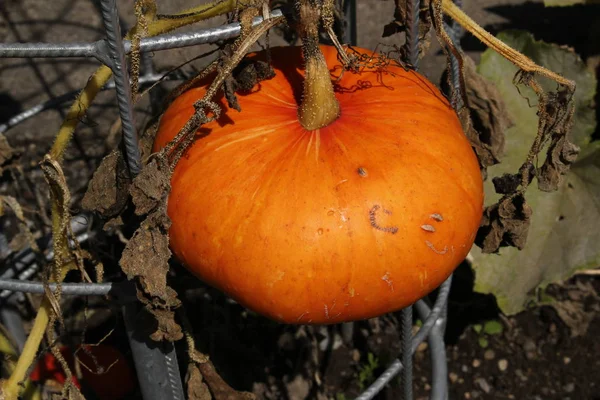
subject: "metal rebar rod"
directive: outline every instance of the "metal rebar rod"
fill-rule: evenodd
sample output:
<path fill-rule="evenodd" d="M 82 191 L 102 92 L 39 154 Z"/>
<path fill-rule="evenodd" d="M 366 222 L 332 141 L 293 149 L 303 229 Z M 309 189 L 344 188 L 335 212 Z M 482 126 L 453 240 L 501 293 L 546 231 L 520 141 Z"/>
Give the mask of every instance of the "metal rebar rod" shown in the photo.
<path fill-rule="evenodd" d="M 343 41 L 348 44 L 355 46 L 358 44 L 357 36 L 357 25 L 356 0 L 345 0 L 343 6 L 344 4 L 344 21 L 345 19 L 344 36 Z"/>
<path fill-rule="evenodd" d="M 436 320 L 433 328 L 428 336 L 428 342 L 430 349 L 432 369 L 431 374 L 432 387 L 430 397 L 431 400 L 446 400 L 448 396 L 448 384 L 447 379 L 448 373 L 445 344 L 444 345 L 445 316 L 443 315 Z M 425 302 L 418 302 L 415 307 L 421 318 L 425 320 L 432 312 Z"/>
<path fill-rule="evenodd" d="M 443 313 L 445 309 L 450 291 L 452 279 L 452 274 L 439 288 L 438 296 L 433 306 L 432 311 L 427 319 L 425 319 L 422 326 L 413 338 L 411 353 L 414 353 L 420 343 L 424 341 L 425 338 L 429 333 L 438 319 Z"/>
<path fill-rule="evenodd" d="M 401 311 L 402 325 L 401 323 L 402 341 L 402 355 L 401 360 L 404 367 L 402 371 L 401 378 L 403 394 L 403 400 L 412 400 L 413 394 L 413 384 L 412 380 L 413 376 L 411 344 L 412 340 L 413 312 L 412 306 L 409 306 Z"/>
<path fill-rule="evenodd" d="M 134 361 L 140 388 L 144 400 L 184 400 L 183 386 L 181 381 L 176 352 L 172 343 L 168 341 L 152 342 L 147 333 L 143 331 L 144 323 L 139 323 L 138 319 L 143 311 L 138 303 L 131 303 L 123 306 L 123 314 L 128 337 Z"/>
<path fill-rule="evenodd" d="M 407 0 L 406 13 L 407 24 L 406 35 L 406 50 L 408 61 L 416 70 L 418 68 L 419 58 L 419 16 L 420 0 Z"/>
<path fill-rule="evenodd" d="M 448 299 L 452 279 L 451 275 L 440 287 L 437 299 L 431 312 L 417 333 L 413 337 L 411 345 L 411 354 L 414 354 L 418 346 L 429 334 L 434 327 L 435 323 L 443 312 Z M 354 400 L 371 400 L 401 371 L 404 367 L 401 361 L 397 359 L 361 394 Z M 421 299 L 418 303 L 423 302 Z"/>
<path fill-rule="evenodd" d="M 102 15 L 107 36 L 107 40 L 111 61 L 109 66 L 112 70 L 116 87 L 116 92 L 120 115 L 123 134 L 123 141 L 125 149 L 125 156 L 131 177 L 137 176 L 141 169 L 141 159 L 134 119 L 133 106 L 129 76 L 122 39 L 117 8 L 115 0 L 101 0 Z"/>
<path fill-rule="evenodd" d="M 104 62 L 105 56 L 103 47 L 104 39 L 93 43 L 0 43 L 0 58 L 51 58 L 74 57 L 95 57 Z M 241 28 L 241 24 L 237 22 L 217 27 L 191 32 L 162 34 L 152 37 L 142 38 L 140 42 L 140 49 L 141 53 L 212 43 L 233 38 L 239 35 Z M 130 53 L 132 46 L 131 41 L 123 40 L 123 46 L 126 53 Z M 273 10 L 270 17 L 278 17 L 283 15 L 282 10 Z M 256 17 L 252 20 L 254 27 L 263 21 L 263 17 Z"/>

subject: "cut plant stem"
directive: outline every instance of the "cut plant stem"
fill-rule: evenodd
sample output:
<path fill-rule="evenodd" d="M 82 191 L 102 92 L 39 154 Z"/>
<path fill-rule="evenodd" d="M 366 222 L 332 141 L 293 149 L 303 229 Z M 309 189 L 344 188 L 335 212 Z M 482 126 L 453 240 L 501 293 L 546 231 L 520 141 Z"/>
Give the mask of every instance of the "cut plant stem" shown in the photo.
<path fill-rule="evenodd" d="M 527 72 L 532 72 L 553 80 L 560 84 L 567 86 L 571 91 L 575 91 L 575 82 L 566 78 L 538 65 L 528 57 L 510 47 L 492 35 L 480 26 L 450 0 L 436 0 L 437 4 L 441 3 L 442 11 L 458 23 L 486 45 L 494 50 L 523 70 Z"/>
<path fill-rule="evenodd" d="M 315 130 L 327 126 L 338 118 L 340 111 L 339 104 L 335 96 L 330 74 L 324 57 L 319 47 L 319 36 L 320 12 L 318 7 L 309 0 L 297 0 L 296 3 L 300 19 L 299 32 L 303 45 L 303 53 L 305 61 L 305 75 L 303 97 L 298 112 L 299 121 L 306 130 Z"/>

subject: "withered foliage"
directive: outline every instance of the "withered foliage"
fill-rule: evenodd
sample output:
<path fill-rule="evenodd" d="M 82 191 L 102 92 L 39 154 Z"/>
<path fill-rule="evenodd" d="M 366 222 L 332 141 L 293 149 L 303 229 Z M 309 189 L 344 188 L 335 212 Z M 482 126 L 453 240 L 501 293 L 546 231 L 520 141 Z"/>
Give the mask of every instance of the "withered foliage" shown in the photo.
<path fill-rule="evenodd" d="M 94 211 L 103 218 L 109 219 L 120 215 L 123 211 L 129 198 L 128 190 L 130 181 L 125 162 L 121 151 L 114 150 L 104 158 L 100 165 L 94 173 L 87 190 L 82 200 L 82 207 L 87 210 Z"/>
<path fill-rule="evenodd" d="M 512 174 L 506 174 L 493 180 L 496 192 L 503 195 L 498 202 L 486 207 L 475 243 L 486 253 L 496 253 L 501 247 L 510 246 L 521 249 L 525 246 L 533 211 L 526 201 L 526 192 L 533 179 L 537 179 L 539 189 L 545 191 L 555 191 L 579 153 L 579 148 L 569 141 L 568 134 L 571 128 L 574 112 L 573 98 L 575 89 L 574 83 L 536 64 L 525 56 L 515 51 L 508 52 L 503 44 L 495 43 L 493 37 L 482 34 L 489 45 L 520 68 L 515 75 L 514 82 L 516 86 L 523 85 L 532 89 L 538 97 L 538 127 L 536 136 L 524 161 L 519 170 Z M 453 93 L 453 98 L 462 97 L 464 107 L 458 111 L 466 133 L 478 157 L 485 177 L 485 168 L 501 161 L 504 139 L 503 133 L 511 124 L 497 92 L 481 77 L 476 74 L 473 63 L 457 47 L 445 30 L 443 20 L 441 0 L 433 0 L 431 4 L 432 19 L 438 38 L 449 58 L 456 57 L 460 69 L 459 88 L 452 87 L 453 92 L 457 90 L 463 93 Z M 558 89 L 554 92 L 545 92 L 536 79 L 537 75 L 557 81 Z M 545 147 L 548 146 L 544 163 L 539 167 L 537 162 Z"/>
<path fill-rule="evenodd" d="M 481 167 L 485 169 L 500 162 L 504 150 L 505 136 L 505 131 L 513 125 L 505 105 L 496 87 L 478 73 L 474 62 L 469 56 L 463 56 L 466 90 L 467 106 L 462 108 L 459 112 L 464 130 L 479 160 Z"/>

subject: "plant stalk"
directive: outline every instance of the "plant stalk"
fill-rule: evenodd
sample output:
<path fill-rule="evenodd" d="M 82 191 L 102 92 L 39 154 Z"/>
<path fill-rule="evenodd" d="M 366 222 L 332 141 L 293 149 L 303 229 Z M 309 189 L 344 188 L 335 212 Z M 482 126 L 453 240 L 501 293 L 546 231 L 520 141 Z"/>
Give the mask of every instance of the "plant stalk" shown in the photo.
<path fill-rule="evenodd" d="M 507 45 L 492 35 L 474 21 L 450 0 L 435 0 L 441 3 L 442 11 L 458 23 L 465 29 L 487 46 L 491 48 L 513 63 L 524 71 L 535 73 L 553 80 L 558 83 L 566 86 L 574 92 L 576 83 L 543 67 L 538 65 L 531 59 Z"/>
<path fill-rule="evenodd" d="M 26 341 L 23 351 L 19 357 L 16 365 L 8 380 L 4 382 L 2 389 L 3 400 L 17 400 L 21 388 L 19 384 L 25 380 L 29 368 L 35 360 L 39 346 L 43 338 L 50 315 L 50 305 L 48 299 L 44 297 L 30 333 Z"/>
<path fill-rule="evenodd" d="M 298 110 L 299 121 L 306 130 L 316 130 L 328 125 L 337 119 L 340 113 L 340 107 L 335 95 L 330 73 L 323 54 L 319 46 L 319 36 L 320 14 L 319 8 L 309 0 L 297 0 L 297 8 L 300 16 L 299 33 L 302 40 L 302 45 L 305 62 L 305 75 L 303 97 Z"/>

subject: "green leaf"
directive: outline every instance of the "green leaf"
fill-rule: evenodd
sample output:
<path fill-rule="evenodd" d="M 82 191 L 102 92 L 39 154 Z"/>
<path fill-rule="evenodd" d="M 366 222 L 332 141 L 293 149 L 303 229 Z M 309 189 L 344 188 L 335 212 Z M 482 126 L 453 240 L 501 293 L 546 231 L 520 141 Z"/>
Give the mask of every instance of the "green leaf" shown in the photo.
<path fill-rule="evenodd" d="M 483 329 L 484 333 L 485 333 L 489 335 L 494 335 L 501 334 L 503 331 L 503 326 L 499 321 L 493 320 L 491 320 L 484 323 Z"/>
<path fill-rule="evenodd" d="M 487 348 L 489 345 L 489 341 L 484 337 L 480 337 L 478 340 L 478 342 L 479 346 L 483 348 Z"/>
<path fill-rule="evenodd" d="M 576 5 L 581 4 L 600 4 L 600 0 L 544 0 L 544 5 L 547 7 L 560 7 Z"/>
<path fill-rule="evenodd" d="M 475 324 L 474 326 L 473 324 L 473 329 L 477 334 L 481 333 L 481 332 L 483 328 L 481 324 Z"/>
<path fill-rule="evenodd" d="M 567 175 L 558 191 L 550 193 L 538 191 L 536 181 L 527 189 L 526 198 L 533 211 L 532 223 L 525 248 L 520 251 L 515 248 L 502 248 L 498 254 L 482 254 L 479 248 L 472 248 L 473 266 L 476 276 L 475 288 L 477 292 L 494 294 L 502 311 L 506 314 L 511 315 L 519 312 L 535 299 L 535 290 L 569 277 L 578 269 L 595 267 L 600 264 L 600 176 L 600 143 L 590 143 L 596 124 L 594 111 L 592 105 L 597 83 L 594 76 L 572 50 L 535 40 L 530 33 L 517 31 L 507 31 L 498 35 L 499 39 L 528 56 L 540 65 L 576 81 L 574 125 L 571 134 L 571 140 L 583 150 Z M 492 204 L 501 197 L 494 192 L 492 177 L 516 172 L 524 160 L 537 131 L 537 98 L 531 89 L 520 86 L 518 91 L 513 84 L 513 78 L 518 69 L 492 50 L 487 50 L 482 56 L 478 71 L 497 86 L 515 125 L 506 131 L 505 155 L 500 164 L 488 168 L 488 178 L 485 184 L 486 204 Z M 556 90 L 556 84 L 543 78 L 538 79 L 546 90 Z"/>

